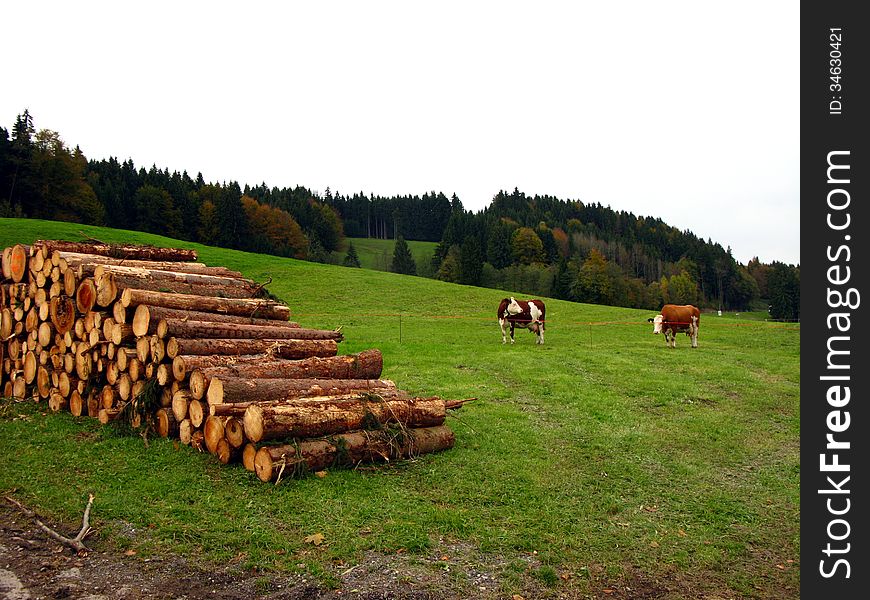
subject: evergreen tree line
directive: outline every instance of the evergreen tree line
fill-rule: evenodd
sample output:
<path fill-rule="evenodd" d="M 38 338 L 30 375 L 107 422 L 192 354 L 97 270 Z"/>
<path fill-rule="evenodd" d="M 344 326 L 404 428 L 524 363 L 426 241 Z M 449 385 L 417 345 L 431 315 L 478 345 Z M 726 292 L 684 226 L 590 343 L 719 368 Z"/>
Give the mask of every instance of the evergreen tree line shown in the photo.
<path fill-rule="evenodd" d="M 201 174 L 192 179 L 186 172 L 137 168 L 131 160 L 87 160 L 80 148 L 68 149 L 56 131 L 36 129 L 29 111 L 23 111 L 9 132 L 0 126 L 0 216 L 23 216 L 135 229 L 206 244 L 326 262 L 342 246 L 344 236 L 399 239 L 392 266 L 397 272 L 433 274 L 443 280 L 578 301 L 655 309 L 668 302 L 735 310 L 769 307 L 773 318 L 799 318 L 799 267 L 780 263 L 764 264 L 755 259 L 744 267 L 733 258 L 730 249 L 667 225 L 662 220 L 577 201 L 566 201 L 550 196 L 528 196 L 518 190 L 498 193 L 488 207 L 476 213 L 465 210 L 459 198 L 434 191 L 420 196 L 343 195 L 327 189 L 323 195 L 301 186 L 286 188 L 205 182 Z M 431 265 L 415 266 L 404 240 L 439 241 Z M 354 249 L 346 261 L 351 266 L 360 263 Z"/>
<path fill-rule="evenodd" d="M 148 170 L 136 167 L 131 159 L 121 162 L 115 158 L 89 161 L 78 147 L 70 151 L 56 132 L 45 129 L 37 131 L 29 111 L 17 117 L 11 132 L 0 126 L 0 215 L 67 221 L 144 231 L 205 244 L 299 258 L 319 259 L 340 247 L 343 240 L 343 226 L 337 212 L 305 188 L 268 190 L 265 186 L 241 188 L 237 182 L 207 184 L 200 173 L 194 180 L 186 173 L 171 172 L 153 166 Z"/>
<path fill-rule="evenodd" d="M 657 310 L 663 303 L 690 304 L 726 310 L 769 309 L 773 319 L 799 319 L 799 267 L 781 263 L 761 264 L 756 257 L 746 267 L 735 261 L 730 249 L 670 226 L 657 218 L 640 216 L 595 204 L 560 200 L 550 196 L 528 196 L 516 189 L 511 194 L 501 190 L 487 208 L 476 213 L 466 210 L 455 200 L 445 230 L 432 261 L 438 279 L 466 284 L 517 290 L 525 293 L 577 301 Z"/>

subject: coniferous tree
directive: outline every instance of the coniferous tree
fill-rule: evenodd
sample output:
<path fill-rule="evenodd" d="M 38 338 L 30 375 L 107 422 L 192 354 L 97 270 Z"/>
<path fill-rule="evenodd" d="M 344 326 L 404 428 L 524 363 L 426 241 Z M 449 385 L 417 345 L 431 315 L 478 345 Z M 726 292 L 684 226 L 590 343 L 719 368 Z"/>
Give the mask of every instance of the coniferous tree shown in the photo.
<path fill-rule="evenodd" d="M 395 273 L 416 275 L 416 265 L 407 243 L 403 237 L 399 236 L 396 241 L 390 270 Z"/>
<path fill-rule="evenodd" d="M 349 267 L 360 268 L 361 264 L 358 255 L 354 246 L 352 242 L 349 245 L 346 255 L 344 258 L 343 263 L 344 266 Z"/>

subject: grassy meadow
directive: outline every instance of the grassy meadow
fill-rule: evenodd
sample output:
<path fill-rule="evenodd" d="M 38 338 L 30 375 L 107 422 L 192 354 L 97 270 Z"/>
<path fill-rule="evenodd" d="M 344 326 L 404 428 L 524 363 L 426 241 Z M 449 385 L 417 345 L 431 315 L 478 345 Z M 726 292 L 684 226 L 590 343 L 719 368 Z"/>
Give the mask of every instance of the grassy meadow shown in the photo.
<path fill-rule="evenodd" d="M 346 255 L 348 244 L 353 243 L 358 255 L 362 268 L 389 272 L 393 257 L 395 241 L 391 239 L 351 238 L 346 238 L 342 250 L 331 253 L 331 262 L 341 265 Z M 426 269 L 431 270 L 430 264 L 437 243 L 433 242 L 408 240 L 408 245 L 416 264 L 418 273 L 427 273 Z"/>
<path fill-rule="evenodd" d="M 263 484 L 240 466 L 220 466 L 214 458 L 169 441 L 119 436 L 90 419 L 46 413 L 46 405 L 0 403 L 0 489 L 50 517 L 75 525 L 90 492 L 97 496 L 91 518 L 102 540 L 145 556 L 173 551 L 215 560 L 238 560 L 245 568 L 307 570 L 327 585 L 338 585 L 337 574 L 369 551 L 426 557 L 456 554 L 461 547 L 484 563 L 498 556 L 500 595 L 518 594 L 529 577 L 557 596 L 560 592 L 599 593 L 604 585 L 632 576 L 651 581 L 680 580 L 696 590 L 725 597 L 782 598 L 799 597 L 799 345 L 800 325 L 771 323 L 730 315 L 702 314 L 698 350 L 681 334 L 673 351 L 651 329 L 648 311 L 547 300 L 546 345 L 536 347 L 532 333 L 517 330 L 515 345 L 503 345 L 495 314 L 500 299 L 513 292 L 470 287 L 367 269 L 353 269 L 200 246 L 146 234 L 43 221 L 0 219 L 0 246 L 42 238 L 80 239 L 82 233 L 106 241 L 196 247 L 203 262 L 237 269 L 259 282 L 272 278 L 269 291 L 287 303 L 302 326 L 343 329 L 342 354 L 378 347 L 384 354 L 384 376 L 410 392 L 454 399 L 476 397 L 446 423 L 457 433 L 455 449 L 404 463 L 354 470 L 331 470 L 327 477 L 285 481 L 277 486 Z M 315 532 L 325 537 L 317 548 L 304 541 Z"/>

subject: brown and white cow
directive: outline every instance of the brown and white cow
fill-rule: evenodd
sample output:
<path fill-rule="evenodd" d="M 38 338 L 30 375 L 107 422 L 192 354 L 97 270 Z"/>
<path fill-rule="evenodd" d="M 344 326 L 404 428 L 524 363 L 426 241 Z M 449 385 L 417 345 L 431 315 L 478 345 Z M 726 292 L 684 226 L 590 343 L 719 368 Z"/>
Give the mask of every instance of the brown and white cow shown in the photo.
<path fill-rule="evenodd" d="M 692 305 L 681 305 L 665 304 L 662 309 L 660 314 L 647 320 L 654 323 L 654 334 L 664 333 L 666 345 L 675 348 L 676 344 L 676 336 L 678 332 L 684 332 L 690 337 L 693 349 L 698 347 L 698 334 L 700 318 L 700 312 L 698 308 Z"/>
<path fill-rule="evenodd" d="M 503 344 L 507 342 L 506 337 L 505 325 L 509 323 L 511 344 L 515 343 L 514 332 L 514 327 L 527 328 L 536 335 L 536 344 L 544 344 L 545 314 L 545 306 L 541 300 L 535 299 L 527 301 L 517 300 L 512 297 L 501 300 L 498 310 L 498 321 L 502 332 Z"/>

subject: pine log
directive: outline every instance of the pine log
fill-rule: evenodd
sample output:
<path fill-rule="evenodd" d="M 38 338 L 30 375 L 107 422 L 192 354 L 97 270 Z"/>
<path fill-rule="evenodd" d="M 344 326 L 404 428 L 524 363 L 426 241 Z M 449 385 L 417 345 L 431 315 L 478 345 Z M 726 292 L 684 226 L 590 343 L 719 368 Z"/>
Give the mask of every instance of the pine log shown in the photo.
<path fill-rule="evenodd" d="M 73 416 L 81 416 L 87 412 L 87 405 L 85 401 L 78 390 L 73 390 L 69 397 L 69 410 Z"/>
<path fill-rule="evenodd" d="M 64 334 L 70 331 L 75 323 L 76 315 L 76 307 L 74 302 L 69 298 L 65 296 L 59 296 L 52 299 L 50 303 L 50 319 L 57 333 Z"/>
<path fill-rule="evenodd" d="M 170 319 L 176 319 L 198 321 L 209 321 L 219 323 L 232 323 L 293 328 L 301 327 L 298 323 L 280 319 L 271 319 L 242 316 L 192 310 L 185 310 L 140 304 L 137 308 L 137 316 L 139 309 L 147 309 L 149 320 Z"/>
<path fill-rule="evenodd" d="M 2 250 L 2 255 L 0 255 L 0 278 L 7 280 L 11 280 L 12 274 L 11 263 L 12 247 L 7 247 Z"/>
<path fill-rule="evenodd" d="M 362 462 L 402 459 L 453 448 L 455 439 L 453 432 L 446 426 L 408 429 L 398 433 L 390 430 L 353 432 L 337 435 L 328 439 L 302 441 L 296 444 L 260 447 L 255 456 L 255 472 L 262 481 L 267 482 L 290 477 L 306 472 L 316 472 L 332 466 L 353 466 Z"/>
<path fill-rule="evenodd" d="M 75 296 L 76 300 L 76 306 L 79 312 L 85 314 L 89 313 L 92 310 L 96 303 L 97 292 L 94 282 L 92 278 L 86 278 L 79 283 Z"/>
<path fill-rule="evenodd" d="M 214 338 L 200 339 L 170 338 L 166 345 L 166 356 L 173 359 L 180 355 L 195 355 L 202 356 L 206 355 L 235 356 L 240 363 L 244 355 L 270 355 L 273 359 L 277 357 L 292 359 L 299 359 L 313 357 L 328 357 L 337 355 L 337 342 L 333 340 L 288 340 L 268 339 L 264 340 L 250 339 L 218 339 Z"/>
<path fill-rule="evenodd" d="M 40 398 L 45 399 L 49 397 L 51 386 L 51 377 L 49 372 L 45 367 L 40 366 L 37 371 L 36 383 L 37 393 Z M 2 350 L 0 350 L 0 358 L 2 358 Z M 0 379 L 2 379 L 1 375 Z"/>
<path fill-rule="evenodd" d="M 65 295 L 72 297 L 76 294 L 77 288 L 77 279 L 76 272 L 70 268 L 65 268 L 63 271 L 63 291 Z"/>
<path fill-rule="evenodd" d="M 121 294 L 120 301 L 125 308 L 142 304 L 171 308 L 238 315 L 253 317 L 289 320 L 290 310 L 286 305 L 269 300 L 255 299 L 238 299 L 168 293 L 130 288 L 125 288 Z"/>
<path fill-rule="evenodd" d="M 93 270 L 95 279 L 109 272 L 120 289 L 129 287 L 133 288 L 160 291 L 170 290 L 176 293 L 196 294 L 240 298 L 253 298 L 262 288 L 252 280 L 234 277 L 226 277 L 194 273 L 182 273 L 170 270 L 159 270 L 122 266 L 100 265 Z"/>
<path fill-rule="evenodd" d="M 181 422 L 190 416 L 188 411 L 190 399 L 189 392 L 186 390 L 179 390 L 173 394 L 172 401 L 172 411 L 177 421 Z"/>
<path fill-rule="evenodd" d="M 251 472 L 255 472 L 255 457 L 258 449 L 256 445 L 250 442 L 249 442 L 244 445 L 242 453 L 242 462 L 245 469 Z"/>
<path fill-rule="evenodd" d="M 23 363 L 23 374 L 25 383 L 29 385 L 29 384 L 33 383 L 36 378 L 37 373 L 38 363 L 36 356 L 32 350 L 25 353 Z"/>
<path fill-rule="evenodd" d="M 114 276 L 110 273 L 104 273 L 99 277 L 94 277 L 94 283 L 96 290 L 96 305 L 103 307 L 108 307 L 115 301 L 118 296 L 119 291 L 119 287 L 115 280 Z"/>
<path fill-rule="evenodd" d="M 105 385 L 100 392 L 99 403 L 99 408 L 106 408 L 104 409 L 112 408 L 115 404 L 116 393 L 115 386 L 109 385 Z"/>
<path fill-rule="evenodd" d="M 88 393 L 86 401 L 87 407 L 87 412 L 88 416 L 94 418 L 98 418 L 99 414 L 100 406 L 100 399 L 97 394 L 93 391 Z"/>
<path fill-rule="evenodd" d="M 244 428 L 242 419 L 234 417 L 229 417 L 224 424 L 224 432 L 225 438 L 233 449 L 239 449 L 247 442 L 244 432 Z"/>
<path fill-rule="evenodd" d="M 256 403 L 247 408 L 244 417 L 245 434 L 251 442 L 256 442 L 286 438 L 307 438 L 344 432 L 378 424 L 399 423 L 409 427 L 429 427 L 443 424 L 446 414 L 444 401 L 439 397 L 421 398 L 393 397 L 379 398 L 373 395 L 363 393 L 341 397 L 317 397 L 288 402 Z"/>
<path fill-rule="evenodd" d="M 197 252 L 193 249 L 163 248 L 146 245 L 96 243 L 82 242 L 74 242 L 54 240 L 39 240 L 34 242 L 33 246 L 44 249 L 49 254 L 55 251 L 64 252 L 72 252 L 95 255 L 127 260 L 132 259 L 137 260 L 174 261 L 197 261 Z"/>
<path fill-rule="evenodd" d="M 208 410 L 203 402 L 194 399 L 190 399 L 187 408 L 187 413 L 192 425 L 195 427 L 201 427 L 206 419 L 209 415 Z"/>
<path fill-rule="evenodd" d="M 166 438 L 169 437 L 178 437 L 179 425 L 172 411 L 165 408 L 161 408 L 156 411 L 157 431 L 159 436 Z"/>
<path fill-rule="evenodd" d="M 192 434 L 194 431 L 189 419 L 186 418 L 179 422 L 179 440 L 182 444 L 186 445 L 190 445 L 191 443 Z"/>
<path fill-rule="evenodd" d="M 161 261 L 114 258 L 92 254 L 62 251 L 59 256 L 67 261 L 68 266 L 78 269 L 85 275 L 92 275 L 98 265 L 123 266 L 145 269 L 165 270 L 183 273 L 198 273 L 216 276 L 242 278 L 242 273 L 220 266 L 208 266 L 203 263 L 195 262 Z"/>
<path fill-rule="evenodd" d="M 223 378 L 211 378 L 206 396 L 209 405 L 227 403 L 280 400 L 309 396 L 326 396 L 338 395 L 361 391 L 396 389 L 395 383 L 389 380 L 375 379 L 331 379 L 309 378 L 300 379 L 221 377 Z"/>
<path fill-rule="evenodd" d="M 238 461 L 241 457 L 242 452 L 241 448 L 233 447 L 225 437 L 218 441 L 216 449 L 214 453 L 216 457 L 221 464 L 227 464 Z"/>
<path fill-rule="evenodd" d="M 48 404 L 50 409 L 54 412 L 59 412 L 68 409 L 70 401 L 56 390 L 52 390 L 50 394 Z"/>
<path fill-rule="evenodd" d="M 105 425 L 112 421 L 116 420 L 120 415 L 122 409 L 118 408 L 101 408 L 99 412 L 98 418 L 101 423 Z"/>
<path fill-rule="evenodd" d="M 22 245 L 18 244 L 12 247 L 8 261 L 8 267 L 9 277 L 13 282 L 17 283 L 22 281 L 28 269 L 28 253 Z"/>
<path fill-rule="evenodd" d="M 224 438 L 224 424 L 227 418 L 223 417 L 209 416 L 206 420 L 203 429 L 205 445 L 208 451 L 213 454 L 216 453 L 219 441 Z"/>
<path fill-rule="evenodd" d="M 341 341 L 343 337 L 340 331 L 301 328 L 278 327 L 259 325 L 255 325 L 172 319 L 167 319 L 168 333 L 172 337 L 192 339 L 196 338 L 247 339 L 271 339 L 320 340 L 327 339 Z"/>

